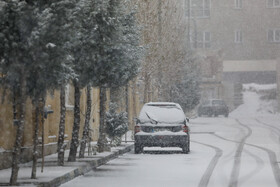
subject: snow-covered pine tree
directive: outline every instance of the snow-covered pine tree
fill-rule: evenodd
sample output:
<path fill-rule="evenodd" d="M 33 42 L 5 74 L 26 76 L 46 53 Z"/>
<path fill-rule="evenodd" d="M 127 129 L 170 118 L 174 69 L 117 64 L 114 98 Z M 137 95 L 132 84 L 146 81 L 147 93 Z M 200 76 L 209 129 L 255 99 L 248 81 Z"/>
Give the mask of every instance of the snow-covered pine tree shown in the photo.
<path fill-rule="evenodd" d="M 43 101 L 46 95 L 47 90 L 56 88 L 68 75 L 71 71 L 65 60 L 66 54 L 61 50 L 58 42 L 60 38 L 54 30 L 55 26 L 51 24 L 52 16 L 51 9 L 48 4 L 44 4 L 37 2 L 14 1 L 7 3 L 3 10 L 4 19 L 1 19 L 1 29 L 3 38 L 3 52 L 1 55 L 1 68 L 5 78 L 2 80 L 4 85 L 15 93 L 23 89 L 20 85 L 19 90 L 12 88 L 17 88 L 20 83 L 23 82 L 25 92 L 18 92 L 21 94 L 15 94 L 15 95 L 27 95 L 31 97 L 35 105 L 36 111 L 38 111 L 38 103 L 39 99 Z M 11 184 L 15 184 L 18 170 L 18 160 L 20 149 L 22 133 L 22 130 L 18 130 L 17 141 L 16 140 L 14 161 L 11 179 Z M 33 164 L 34 168 L 36 168 L 38 138 L 38 118 L 35 126 Z M 32 178 L 36 178 L 36 170 L 32 170 Z M 43 112 L 44 102 L 40 108 L 42 114 Z M 20 124 L 18 129 L 23 129 L 23 125 Z M 20 98 L 23 102 L 27 98 L 25 96 L 24 99 Z M 22 124 L 24 124 L 24 120 L 20 120 Z M 57 36 L 58 38 L 50 37 L 52 36 Z M 19 115 L 24 117 L 24 113 Z M 39 111 L 34 113 L 38 115 Z M 22 108 L 20 111 L 24 111 Z M 55 50 L 54 48 L 58 46 Z"/>
<path fill-rule="evenodd" d="M 186 54 L 185 60 L 185 64 L 184 64 L 182 69 L 180 78 L 177 82 L 172 85 L 171 86 L 170 99 L 171 101 L 179 103 L 182 107 L 185 112 L 191 111 L 193 109 L 199 104 L 200 98 L 200 88 L 199 86 L 201 78 L 198 57 L 193 50 L 188 50 Z"/>
<path fill-rule="evenodd" d="M 41 3 L 41 8 L 44 11 L 42 12 L 49 11 L 51 15 L 51 19 L 48 23 L 47 31 L 44 36 L 46 46 L 48 50 L 49 59 L 48 64 L 49 69 L 53 71 L 50 75 L 46 77 L 51 81 L 47 81 L 49 85 L 48 89 L 60 89 L 60 119 L 58 137 L 58 144 L 57 148 L 58 154 L 58 165 L 64 165 L 64 154 L 65 148 L 64 143 L 66 106 L 65 105 L 65 85 L 72 79 L 76 78 L 77 75 L 73 67 L 73 58 L 69 50 L 69 43 L 72 38 L 73 34 L 73 29 L 74 25 L 72 24 L 73 16 L 72 14 L 73 10 L 76 6 L 76 0 L 57 0 L 49 2 L 46 0 L 45 4 Z"/>
<path fill-rule="evenodd" d="M 46 94 L 47 90 L 52 89 L 60 89 L 61 105 L 61 115 L 59 127 L 58 144 L 58 164 L 63 166 L 64 156 L 64 150 L 62 147 L 64 142 L 65 104 L 65 85 L 69 79 L 75 76 L 75 74 L 72 68 L 72 62 L 66 49 L 65 43 L 69 42 L 70 35 L 69 31 L 71 28 L 71 26 L 68 19 L 71 12 L 70 10 L 75 7 L 75 1 L 70 0 L 66 0 L 62 1 L 58 0 L 59 1 L 45 2 L 36 2 L 35 4 L 38 8 L 37 15 L 39 28 L 37 34 L 34 38 L 38 38 L 39 46 L 37 46 L 37 49 L 41 49 L 38 54 L 45 54 L 46 58 L 39 61 L 44 65 L 39 65 L 39 68 L 35 66 L 34 72 L 38 72 L 39 76 L 31 77 L 42 87 L 34 86 L 33 85 L 33 89 L 36 89 L 44 95 Z M 42 88 L 43 85 L 46 88 Z"/>
<path fill-rule="evenodd" d="M 75 19 L 71 22 L 75 23 L 73 39 L 70 43 L 70 47 L 74 61 L 74 67 L 77 77 L 73 82 L 77 81 L 79 88 L 84 87 L 88 85 L 100 87 L 100 102 L 101 100 L 100 110 L 104 109 L 104 112 L 100 112 L 101 117 L 100 134 L 99 145 L 102 147 L 105 136 L 104 128 L 105 102 L 106 98 L 105 91 L 106 88 L 122 86 L 126 84 L 130 79 L 136 75 L 139 65 L 139 59 L 142 52 L 141 48 L 138 43 L 139 39 L 135 16 L 132 14 L 129 15 L 124 13 L 128 12 L 121 0 L 80 0 L 72 15 Z M 68 160 L 74 161 L 76 153 L 78 142 L 79 117 L 75 114 L 75 121 L 73 129 L 70 152 Z M 87 124 L 85 126 L 83 139 L 86 139 L 87 131 Z M 80 156 L 83 156 L 82 149 Z"/>
<path fill-rule="evenodd" d="M 35 108 L 39 107 L 42 124 L 44 123 L 44 102 L 48 90 L 63 87 L 69 78 L 73 76 L 73 72 L 71 68 L 71 63 L 67 57 L 67 52 L 65 49 L 65 42 L 67 42 L 68 36 L 69 25 L 65 24 L 67 16 L 66 9 L 74 5 L 68 0 L 66 4 L 61 1 L 53 2 L 34 2 L 32 5 L 35 9 L 29 17 L 36 14 L 33 28 L 30 28 L 31 34 L 29 39 L 30 45 L 30 60 L 33 64 L 30 68 L 30 75 L 27 81 L 27 86 L 29 94 L 37 104 Z M 32 178 L 36 178 L 37 149 L 38 141 L 38 123 L 35 129 L 34 144 L 33 163 Z M 41 101 L 40 107 L 38 105 L 38 100 Z M 44 140 L 42 144 L 44 147 Z M 26 20 L 27 23 L 29 20 Z M 64 132 L 63 137 L 64 139 Z"/>
<path fill-rule="evenodd" d="M 96 20 L 99 26 L 96 30 L 98 34 L 98 41 L 101 45 L 98 51 L 97 59 L 97 63 L 101 64 L 95 69 L 94 73 L 98 75 L 99 80 L 97 82 L 101 89 L 101 93 L 106 94 L 103 89 L 122 86 L 127 84 L 138 72 L 139 64 L 139 60 L 143 51 L 139 44 L 139 26 L 136 21 L 135 15 L 125 6 L 125 0 L 109 0 L 105 2 L 101 1 L 106 5 L 97 10 L 104 10 L 96 14 Z M 104 114 L 100 113 L 101 122 L 99 132 L 98 146 L 100 152 L 104 151 L 104 147 L 106 142 L 105 137 L 105 125 Z M 105 95 L 100 95 L 100 107 L 104 108 L 106 98 Z"/>
<path fill-rule="evenodd" d="M 128 121 L 127 114 L 128 113 L 124 112 L 117 113 L 117 109 L 118 107 L 116 103 L 110 103 L 109 111 L 107 112 L 106 113 L 106 129 L 105 127 L 106 133 L 111 140 L 110 145 L 120 145 L 121 141 L 121 137 L 128 131 Z"/>
<path fill-rule="evenodd" d="M 1 13 L 0 26 L 0 68 L 2 76 L 1 77 L 1 87 L 3 87 L 12 91 L 14 106 L 15 106 L 14 115 L 14 123 L 17 127 L 17 131 L 16 135 L 12 161 L 12 171 L 10 181 L 11 186 L 16 184 L 19 168 L 19 161 L 21 153 L 21 149 L 23 133 L 25 121 L 25 113 L 26 91 L 26 79 L 27 71 L 29 63 L 26 59 L 26 54 L 27 50 L 26 44 L 28 37 L 26 34 L 27 30 L 26 27 L 22 27 L 24 23 L 21 18 L 24 17 L 25 10 L 28 10 L 28 6 L 26 2 L 12 1 L 5 2 L 1 2 L 0 15 Z"/>
<path fill-rule="evenodd" d="M 95 30 L 97 26 L 94 16 L 94 12 L 95 0 L 81 0 L 77 2 L 75 9 L 73 9 L 71 17 L 71 21 L 73 25 L 73 29 L 72 38 L 69 43 L 69 50 L 74 61 L 73 66 L 75 72 L 77 76 L 72 80 L 74 87 L 75 92 L 74 95 L 74 120 L 70 150 L 68 161 L 75 161 L 76 159 L 77 149 L 79 145 L 80 114 L 80 89 L 86 87 L 87 87 L 87 105 L 86 116 L 83 135 L 82 142 L 82 148 L 80 153 L 80 157 L 84 157 L 85 145 L 88 135 L 89 124 L 91 109 L 90 88 L 92 84 L 91 83 L 93 78 L 91 77 L 92 73 L 91 71 L 95 64 L 95 53 L 96 44 L 95 41 Z"/>

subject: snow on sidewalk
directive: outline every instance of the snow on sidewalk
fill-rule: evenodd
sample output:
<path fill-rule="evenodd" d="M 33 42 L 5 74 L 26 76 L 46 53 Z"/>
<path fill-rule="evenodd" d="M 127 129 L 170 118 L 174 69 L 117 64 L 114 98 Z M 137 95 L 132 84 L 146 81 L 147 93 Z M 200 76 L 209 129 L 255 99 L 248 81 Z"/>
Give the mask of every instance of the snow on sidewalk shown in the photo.
<path fill-rule="evenodd" d="M 57 166 L 57 154 L 53 154 L 45 157 L 45 164 L 44 171 L 45 172 L 41 173 L 41 159 L 38 159 L 37 175 L 37 179 L 31 179 L 32 162 L 21 164 L 19 169 L 18 178 L 17 182 L 22 186 L 26 186 L 42 184 L 50 186 L 57 186 L 70 180 L 80 175 L 90 171 L 93 168 L 97 167 L 107 162 L 112 159 L 117 157 L 129 151 L 133 148 L 133 144 L 132 143 L 128 144 L 124 144 L 118 147 L 111 148 L 111 152 L 98 153 L 95 155 L 85 155 L 85 158 L 81 159 L 77 157 L 77 162 L 66 162 L 69 150 L 66 151 L 65 156 L 65 166 Z M 8 185 L 11 174 L 11 168 L 8 169 L 0 170 L 0 186 Z"/>

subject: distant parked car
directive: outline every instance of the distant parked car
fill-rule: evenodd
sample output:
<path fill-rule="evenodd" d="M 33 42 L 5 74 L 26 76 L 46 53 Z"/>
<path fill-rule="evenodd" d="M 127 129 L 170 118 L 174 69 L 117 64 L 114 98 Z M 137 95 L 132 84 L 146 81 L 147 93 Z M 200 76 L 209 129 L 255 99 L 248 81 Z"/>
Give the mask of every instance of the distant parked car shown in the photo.
<path fill-rule="evenodd" d="M 213 116 L 224 115 L 226 117 L 228 117 L 229 112 L 228 107 L 224 101 L 225 100 L 217 99 L 213 99 L 203 102 L 198 108 L 198 116 L 206 115 L 209 116 L 209 117 L 215 115 Z"/>
<path fill-rule="evenodd" d="M 185 115 L 180 105 L 176 103 L 164 102 L 152 102 L 150 103 L 146 103 L 141 110 L 135 126 L 135 153 L 137 154 L 143 152 L 143 147 L 178 147 L 182 148 L 183 153 L 188 153 L 190 149 L 190 143 L 189 128 L 187 125 L 188 120 Z"/>

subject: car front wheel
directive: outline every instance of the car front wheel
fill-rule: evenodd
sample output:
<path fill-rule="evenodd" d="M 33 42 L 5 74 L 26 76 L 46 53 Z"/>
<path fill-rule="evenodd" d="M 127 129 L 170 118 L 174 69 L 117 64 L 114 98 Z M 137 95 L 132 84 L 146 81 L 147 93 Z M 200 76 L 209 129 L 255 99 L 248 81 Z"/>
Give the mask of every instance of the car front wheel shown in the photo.
<path fill-rule="evenodd" d="M 143 152 L 143 147 L 141 145 L 137 144 L 136 143 L 134 147 L 135 153 L 136 154 L 138 154 Z"/>

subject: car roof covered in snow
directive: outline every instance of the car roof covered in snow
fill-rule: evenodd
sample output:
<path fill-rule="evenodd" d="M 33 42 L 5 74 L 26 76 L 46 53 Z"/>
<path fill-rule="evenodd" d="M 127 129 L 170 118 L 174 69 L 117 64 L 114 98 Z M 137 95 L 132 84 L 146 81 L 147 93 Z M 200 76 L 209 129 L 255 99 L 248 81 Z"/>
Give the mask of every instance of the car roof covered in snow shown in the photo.
<path fill-rule="evenodd" d="M 154 124 L 161 123 L 171 123 L 169 124 L 176 123 L 183 123 L 186 119 L 185 115 L 180 105 L 176 103 L 168 102 L 149 102 L 151 103 L 146 103 L 143 107 L 139 115 L 139 119 L 141 123 L 156 123 Z"/>

